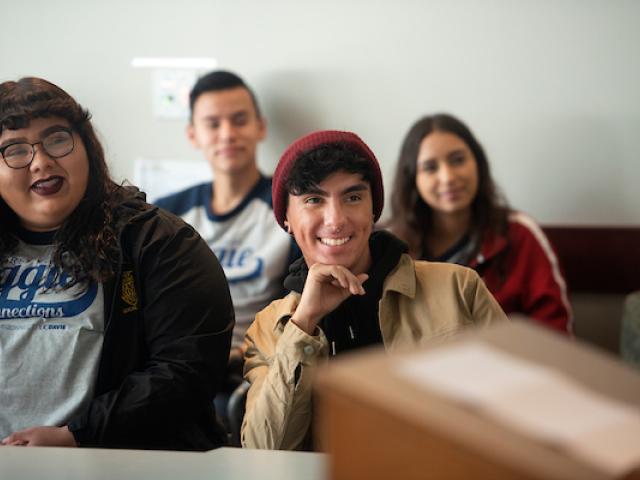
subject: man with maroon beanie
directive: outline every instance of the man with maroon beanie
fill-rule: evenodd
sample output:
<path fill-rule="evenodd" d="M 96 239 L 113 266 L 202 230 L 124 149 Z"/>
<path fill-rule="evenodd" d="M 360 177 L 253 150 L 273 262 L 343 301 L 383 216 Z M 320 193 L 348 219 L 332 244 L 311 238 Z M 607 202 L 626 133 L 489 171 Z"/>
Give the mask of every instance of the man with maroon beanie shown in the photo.
<path fill-rule="evenodd" d="M 307 449 L 311 446 L 310 427 L 312 421 L 311 388 L 315 367 L 324 361 L 347 351 L 378 344 L 390 351 L 423 344 L 432 337 L 453 334 L 466 326 L 483 325 L 507 319 L 474 270 L 454 265 L 415 261 L 406 253 L 406 245 L 387 231 L 371 232 L 383 209 L 384 197 L 381 173 L 375 155 L 357 135 L 349 132 L 319 131 L 300 138 L 287 148 L 279 162 L 272 180 L 273 211 L 280 226 L 295 238 L 304 256 L 291 265 L 284 285 L 290 292 L 258 313 L 245 338 L 245 377 L 250 383 L 242 435 L 243 446 L 253 448 L 288 449 Z"/>

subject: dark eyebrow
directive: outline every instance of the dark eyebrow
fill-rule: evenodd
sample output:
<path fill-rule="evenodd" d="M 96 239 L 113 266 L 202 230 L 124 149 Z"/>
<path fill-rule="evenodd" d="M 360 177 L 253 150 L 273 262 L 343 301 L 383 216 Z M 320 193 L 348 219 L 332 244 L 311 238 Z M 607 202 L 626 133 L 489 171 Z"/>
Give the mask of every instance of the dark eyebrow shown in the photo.
<path fill-rule="evenodd" d="M 231 118 L 235 117 L 239 115 L 249 115 L 249 110 L 247 109 L 241 109 L 230 113 L 230 114 L 226 117 Z M 205 115 L 205 116 L 201 118 L 207 121 L 219 120 L 225 116 L 217 115 Z"/>
<path fill-rule="evenodd" d="M 49 134 L 54 133 L 60 131 L 65 131 L 71 133 L 72 133 L 72 129 L 66 126 L 62 125 L 54 125 L 45 129 L 41 132 L 40 133 L 40 139 L 42 139 L 49 135 Z"/>
<path fill-rule="evenodd" d="M 19 143 L 27 143 L 27 139 L 24 137 L 14 137 L 16 138 L 12 138 L 5 141 L 0 144 L 0 148 L 2 148 L 9 145 Z"/>
<path fill-rule="evenodd" d="M 449 158 L 455 155 L 461 154 L 465 155 L 465 149 L 461 148 L 458 148 L 446 153 L 446 158 Z M 423 164 L 427 163 L 431 161 L 436 161 L 437 159 L 432 157 L 429 157 L 425 158 L 419 158 L 418 161 L 419 164 Z"/>
<path fill-rule="evenodd" d="M 424 158 L 418 158 L 418 163 L 426 163 L 430 161 L 435 161 L 436 159 L 432 157 L 428 157 Z"/>
<path fill-rule="evenodd" d="M 315 186 L 311 186 L 304 191 L 299 194 L 300 196 L 305 195 L 317 195 L 326 197 L 328 194 L 327 192 L 314 185 Z"/>
<path fill-rule="evenodd" d="M 343 196 L 345 194 L 357 192 L 366 191 L 368 186 L 368 185 L 364 183 L 360 183 L 351 186 L 342 191 Z"/>
<path fill-rule="evenodd" d="M 465 150 L 461 148 L 460 149 L 456 149 L 452 151 L 447 154 L 447 158 L 449 158 L 455 155 L 463 154 L 463 155 L 465 154 Z"/>
<path fill-rule="evenodd" d="M 60 131 L 66 131 L 71 132 L 71 129 L 69 127 L 62 125 L 53 125 L 48 127 L 39 133 L 39 139 L 41 140 L 50 134 Z M 20 143 L 30 143 L 26 137 L 16 137 L 7 140 L 0 144 L 0 148 L 10 145 Z"/>
<path fill-rule="evenodd" d="M 317 186 L 311 186 L 303 192 L 295 196 L 310 195 L 316 195 L 325 197 L 329 196 L 328 192 L 321 189 Z M 349 193 L 365 191 L 368 189 L 368 185 L 365 183 L 359 183 L 350 186 L 340 192 L 341 196 Z"/>

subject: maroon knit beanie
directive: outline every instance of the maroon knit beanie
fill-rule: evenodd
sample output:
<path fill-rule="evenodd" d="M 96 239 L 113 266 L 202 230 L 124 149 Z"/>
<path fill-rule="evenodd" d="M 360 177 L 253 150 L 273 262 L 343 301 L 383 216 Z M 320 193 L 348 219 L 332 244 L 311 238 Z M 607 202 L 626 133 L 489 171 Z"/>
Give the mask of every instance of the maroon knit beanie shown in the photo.
<path fill-rule="evenodd" d="M 376 157 L 366 144 L 354 133 L 342 131 L 325 130 L 313 132 L 294 141 L 283 153 L 273 175 L 272 182 L 272 198 L 274 214 L 279 225 L 286 230 L 284 223 L 286 216 L 287 199 L 289 194 L 286 184 L 291 170 L 295 162 L 302 156 L 320 147 L 328 146 L 336 144 L 345 147 L 359 154 L 369 162 L 373 174 L 371 187 L 374 221 L 378 220 L 382 212 L 384 201 L 384 195 L 381 171 Z"/>

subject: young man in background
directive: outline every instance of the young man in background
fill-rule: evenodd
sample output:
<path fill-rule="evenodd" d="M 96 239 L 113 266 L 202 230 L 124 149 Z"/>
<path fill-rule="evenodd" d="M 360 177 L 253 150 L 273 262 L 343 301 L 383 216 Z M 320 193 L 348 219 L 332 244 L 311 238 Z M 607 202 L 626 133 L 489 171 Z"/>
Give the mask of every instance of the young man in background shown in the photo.
<path fill-rule="evenodd" d="M 295 242 L 279 226 L 272 215 L 271 180 L 259 171 L 256 160 L 257 145 L 266 137 L 266 124 L 252 90 L 238 75 L 227 71 L 213 71 L 200 78 L 190 93 L 190 120 L 186 133 L 193 146 L 201 151 L 211 168 L 214 181 L 199 184 L 156 201 L 157 205 L 178 215 L 195 228 L 218 257 L 228 280 L 236 316 L 230 360 L 230 380 L 237 374 L 237 382 L 241 380 L 242 342 L 244 334 L 257 312 L 283 293 L 282 281 L 292 260 L 299 255 Z"/>

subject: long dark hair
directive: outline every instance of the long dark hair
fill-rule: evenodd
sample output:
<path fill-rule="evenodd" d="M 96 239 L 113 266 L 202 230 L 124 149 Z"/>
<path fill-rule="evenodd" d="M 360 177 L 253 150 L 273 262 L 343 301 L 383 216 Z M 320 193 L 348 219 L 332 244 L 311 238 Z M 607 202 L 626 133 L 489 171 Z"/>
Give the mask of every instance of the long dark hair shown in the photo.
<path fill-rule="evenodd" d="M 111 180 L 105 160 L 103 150 L 90 121 L 90 114 L 67 93 L 56 85 L 39 78 L 27 77 L 16 81 L 8 81 L 0 84 L 0 136 L 5 129 L 15 130 L 28 127 L 31 120 L 44 117 L 58 117 L 66 119 L 81 138 L 87 152 L 89 171 L 87 187 L 82 200 L 56 233 L 54 239 L 53 263 L 59 270 L 63 269 L 75 279 L 72 284 L 89 281 L 104 281 L 113 275 L 118 257 L 117 238 L 115 228 L 116 208 L 127 194 L 124 189 Z M 0 264 L 17 244 L 15 233 L 20 221 L 16 214 L 0 197 Z"/>
<path fill-rule="evenodd" d="M 392 231 L 409 244 L 410 252 L 416 257 L 420 256 L 425 245 L 425 240 L 432 226 L 433 210 L 421 197 L 416 187 L 417 159 L 422 140 L 428 135 L 435 131 L 447 132 L 455 135 L 464 141 L 473 154 L 477 163 L 478 177 L 478 191 L 471 205 L 471 218 L 470 233 L 481 240 L 489 232 L 501 234 L 506 231 L 509 208 L 506 202 L 498 190 L 491 176 L 489 163 L 482 147 L 466 125 L 452 115 L 441 113 L 423 117 L 413 124 L 403 141 L 396 170 L 392 194 L 392 219 L 389 225 Z"/>

